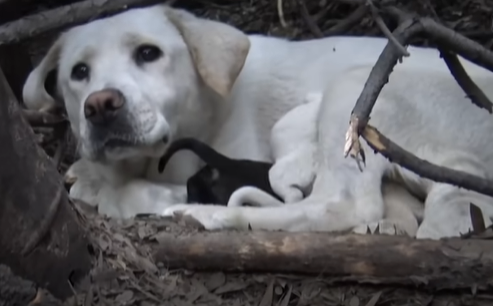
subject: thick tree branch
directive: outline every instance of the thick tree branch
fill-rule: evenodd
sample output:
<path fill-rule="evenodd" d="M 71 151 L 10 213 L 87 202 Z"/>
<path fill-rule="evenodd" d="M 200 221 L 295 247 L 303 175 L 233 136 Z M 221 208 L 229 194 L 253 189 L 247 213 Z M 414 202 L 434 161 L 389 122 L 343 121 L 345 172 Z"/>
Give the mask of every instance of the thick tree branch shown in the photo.
<path fill-rule="evenodd" d="M 352 111 L 350 122 L 350 126 L 346 135 L 346 142 L 344 148 L 345 157 L 350 154 L 357 162 L 361 170 L 360 160 L 364 161 L 364 152 L 361 147 L 358 139 L 361 132 L 368 122 L 369 116 L 378 97 L 383 87 L 388 81 L 389 76 L 401 55 L 394 42 L 389 41 L 371 71 L 367 81 Z M 405 21 L 394 31 L 393 35 L 400 44 L 405 45 L 408 39 L 422 30 L 422 26 L 418 23 L 416 23 L 414 19 L 410 18 Z"/>
<path fill-rule="evenodd" d="M 420 18 L 419 21 L 423 28 L 424 33 L 439 43 L 441 47 L 445 48 L 458 54 L 472 62 L 493 72 L 493 52 L 485 48 L 480 44 L 443 25 L 440 24 L 430 18 Z"/>
<path fill-rule="evenodd" d="M 353 109 L 352 114 L 359 119 L 358 129 L 361 130 L 366 124 L 375 103 L 383 87 L 388 81 L 389 76 L 401 56 L 395 44 L 389 41 L 379 57 L 375 65 L 371 71 L 367 81 Z M 405 45 L 409 38 L 418 33 L 422 30 L 422 26 L 414 21 L 413 19 L 408 19 L 395 30 L 393 35 L 401 45 Z"/>
<path fill-rule="evenodd" d="M 0 26 L 0 45 L 9 44 L 13 43 L 51 31 L 58 30 L 73 26 L 104 16 L 114 15 L 129 8 L 145 6 L 165 2 L 164 0 L 87 0 L 46 11 L 19 19 L 15 21 L 4 24 Z"/>
<path fill-rule="evenodd" d="M 458 239 L 438 241 L 428 240 L 416 240 L 404 237 L 377 235 L 337 235 L 325 233 L 296 233 L 257 231 L 242 232 L 219 231 L 221 232 L 201 232 L 177 236 L 168 232 L 159 233 L 156 237 L 159 244 L 155 252 L 155 260 L 170 268 L 184 268 L 192 270 L 274 273 L 293 273 L 315 275 L 335 281 L 401 285 L 416 287 L 424 285 L 429 289 L 452 289 L 469 288 L 475 285 L 480 289 L 486 289 L 491 283 L 491 276 L 493 272 L 493 246 L 490 241 L 480 240 L 464 240 Z"/>
<path fill-rule="evenodd" d="M 382 32 L 395 46 L 402 56 L 408 57 L 410 55 L 409 54 L 406 49 L 393 35 L 386 25 L 379 13 L 372 0 L 367 0 L 367 4 L 366 4 L 369 8 L 375 22 Z"/>
<path fill-rule="evenodd" d="M 439 182 L 451 184 L 488 195 L 493 196 L 493 182 L 479 177 L 462 172 L 437 166 L 420 159 L 401 148 L 380 133 L 374 128 L 367 125 L 371 111 L 383 87 L 388 81 L 390 75 L 400 56 L 395 44 L 389 41 L 373 68 L 351 114 L 349 128 L 346 134 L 346 142 L 344 148 L 344 154 L 354 157 L 358 164 L 366 158 L 359 142 L 359 135 L 363 134 L 364 138 L 372 148 L 394 162 L 426 178 Z M 493 68 L 493 53 L 467 38 L 443 26 L 428 18 L 417 19 L 409 16 L 394 32 L 394 36 L 401 44 L 405 44 L 414 35 L 424 32 L 437 40 L 443 49 L 448 48 L 481 66 Z M 456 63 L 449 57 L 445 58 L 447 64 L 459 84 L 469 96 L 476 98 L 475 103 L 489 110 L 491 109 L 491 103 L 487 98 L 468 76 L 456 58 Z M 407 15 L 396 8 L 389 8 L 386 10 L 401 20 Z"/>

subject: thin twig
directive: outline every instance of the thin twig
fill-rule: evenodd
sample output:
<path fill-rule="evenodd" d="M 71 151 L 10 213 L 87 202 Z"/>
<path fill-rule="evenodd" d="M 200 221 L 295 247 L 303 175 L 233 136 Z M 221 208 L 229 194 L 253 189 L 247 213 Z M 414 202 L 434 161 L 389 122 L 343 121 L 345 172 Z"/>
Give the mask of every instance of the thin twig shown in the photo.
<path fill-rule="evenodd" d="M 316 37 L 320 38 L 324 37 L 324 35 L 313 19 L 310 15 L 307 8 L 304 0 L 297 0 L 298 4 L 300 8 L 301 15 L 306 24 L 310 30 L 315 36 Z"/>
<path fill-rule="evenodd" d="M 282 27 L 285 28 L 287 27 L 287 24 L 284 18 L 283 5 L 283 0 L 277 0 L 277 10 L 280 22 Z"/>
<path fill-rule="evenodd" d="M 493 52 L 485 48 L 480 44 L 468 38 L 445 26 L 438 23 L 431 18 L 425 17 L 418 20 L 427 35 L 437 41 L 440 46 L 458 54 L 472 62 L 493 72 Z"/>
<path fill-rule="evenodd" d="M 22 109 L 22 113 L 24 117 L 27 121 L 32 127 L 50 127 L 57 126 L 67 121 L 67 119 L 63 117 L 50 113 L 27 109 Z"/>
<path fill-rule="evenodd" d="M 379 13 L 372 0 L 367 0 L 367 4 L 366 4 L 369 8 L 375 22 L 385 36 L 394 44 L 401 54 L 403 56 L 407 57 L 410 55 L 404 46 L 396 39 L 392 33 L 388 28 Z"/>
<path fill-rule="evenodd" d="M 468 173 L 439 166 L 417 157 L 402 148 L 383 135 L 375 128 L 368 124 L 363 131 L 361 135 L 372 149 L 378 152 L 387 158 L 392 162 L 396 163 L 403 167 L 420 175 L 421 176 L 437 182 L 449 184 L 478 192 L 486 195 L 493 196 L 493 181 L 482 178 Z"/>
<path fill-rule="evenodd" d="M 457 56 L 454 54 L 444 49 L 440 48 L 439 49 L 441 56 L 445 62 L 456 81 L 466 94 L 469 99 L 477 106 L 485 109 L 491 114 L 493 111 L 493 104 L 480 88 L 479 88 L 469 76 L 461 64 Z"/>
<path fill-rule="evenodd" d="M 364 5 L 361 5 L 352 13 L 347 17 L 339 22 L 335 25 L 324 32 L 325 36 L 330 36 L 339 35 L 344 33 L 348 31 L 348 30 L 359 22 L 360 22 L 362 18 L 364 18 L 368 11 L 368 6 Z"/>
<path fill-rule="evenodd" d="M 53 159 L 56 168 L 58 169 L 63 159 L 68 143 L 68 133 L 70 133 L 69 124 L 67 123 L 55 129 L 55 137 L 59 138 L 58 145 L 54 154 Z"/>

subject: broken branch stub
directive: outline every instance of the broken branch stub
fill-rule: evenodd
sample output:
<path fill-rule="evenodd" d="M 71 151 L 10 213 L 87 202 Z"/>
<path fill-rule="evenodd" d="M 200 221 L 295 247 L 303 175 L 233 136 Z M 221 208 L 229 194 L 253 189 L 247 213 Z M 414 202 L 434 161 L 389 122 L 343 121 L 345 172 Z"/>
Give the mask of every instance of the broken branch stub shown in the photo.
<path fill-rule="evenodd" d="M 390 75 L 397 62 L 402 55 L 399 49 L 394 42 L 389 40 L 371 71 L 366 83 L 352 111 L 349 128 L 344 148 L 344 156 L 351 155 L 358 163 L 364 155 L 363 149 L 359 143 L 359 136 L 369 120 L 369 116 L 378 97 L 383 87 L 388 81 Z M 395 40 L 402 45 L 405 45 L 408 40 L 415 34 L 422 30 L 421 25 L 411 18 L 403 22 L 393 33 Z M 356 126 L 356 134 L 354 131 Z"/>
<path fill-rule="evenodd" d="M 412 171 L 421 176 L 438 182 L 450 184 L 488 195 L 493 196 L 493 182 L 471 174 L 438 166 L 418 158 L 397 145 L 384 136 L 373 127 L 367 125 L 372 110 L 383 87 L 388 81 L 390 75 L 400 56 L 393 42 L 389 41 L 374 66 L 352 111 L 344 149 L 345 157 L 349 154 L 358 162 L 364 156 L 364 152 L 359 142 L 359 136 L 363 135 L 370 147 L 390 160 Z M 457 58 L 443 49 L 449 48 L 467 59 L 481 66 L 493 71 L 493 53 L 475 42 L 437 23 L 429 18 L 414 18 L 395 8 L 389 8 L 385 10 L 399 20 L 406 19 L 393 33 L 396 40 L 404 44 L 414 35 L 423 32 L 436 40 L 441 46 L 446 64 L 456 80 L 464 91 L 473 101 L 477 105 L 491 112 L 492 104 L 480 89 L 469 77 Z M 356 134 L 354 131 L 357 125 Z"/>
<path fill-rule="evenodd" d="M 488 195 L 493 197 L 493 181 L 484 179 L 478 176 L 461 171 L 451 169 L 439 166 L 417 157 L 411 153 L 405 150 L 380 133 L 376 128 L 368 124 L 363 131 L 362 136 L 371 148 L 381 154 L 392 162 L 397 164 L 424 177 L 440 183 L 446 183 Z"/>

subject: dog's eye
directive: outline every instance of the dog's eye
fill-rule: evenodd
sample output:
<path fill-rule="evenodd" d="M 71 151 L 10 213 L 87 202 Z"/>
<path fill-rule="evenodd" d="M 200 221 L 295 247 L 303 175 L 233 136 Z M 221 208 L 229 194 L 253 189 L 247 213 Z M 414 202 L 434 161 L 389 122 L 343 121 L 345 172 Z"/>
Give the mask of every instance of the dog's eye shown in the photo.
<path fill-rule="evenodd" d="M 162 56 L 162 52 L 158 47 L 151 45 L 142 45 L 137 48 L 135 55 L 135 59 L 138 64 L 146 63 L 155 61 L 156 60 Z"/>
<path fill-rule="evenodd" d="M 79 63 L 74 66 L 73 67 L 71 73 L 71 77 L 73 80 L 80 81 L 87 79 L 89 77 L 89 73 L 90 69 L 89 69 L 88 65 L 87 65 L 83 63 Z"/>

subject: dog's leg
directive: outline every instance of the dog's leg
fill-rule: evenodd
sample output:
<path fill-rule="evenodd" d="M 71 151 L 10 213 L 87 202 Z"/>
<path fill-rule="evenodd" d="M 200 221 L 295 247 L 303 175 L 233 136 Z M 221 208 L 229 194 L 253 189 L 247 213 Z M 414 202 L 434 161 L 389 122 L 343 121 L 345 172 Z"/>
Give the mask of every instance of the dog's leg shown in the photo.
<path fill-rule="evenodd" d="M 320 167 L 321 171 L 317 175 L 311 195 L 300 202 L 276 207 L 227 207 L 219 205 L 194 205 L 180 204 L 169 207 L 163 211 L 163 216 L 174 217 L 186 216 L 196 220 L 208 230 L 231 229 L 239 229 L 246 230 L 250 225 L 252 229 L 267 230 L 302 231 L 344 231 L 349 230 L 361 224 L 369 224 L 383 218 L 384 210 L 380 184 L 383 171 L 381 162 L 379 167 L 377 160 L 362 173 L 352 161 L 346 159 L 342 166 L 351 168 L 346 171 L 333 167 L 333 171 L 329 171 L 326 165 Z"/>
<path fill-rule="evenodd" d="M 113 186 L 105 185 L 98 195 L 99 203 L 99 212 L 109 216 L 121 218 L 130 218 L 142 213 L 149 214 L 160 214 L 164 208 L 168 207 L 176 203 L 185 203 L 187 195 L 186 187 L 182 185 L 165 184 L 161 183 L 157 184 L 146 180 L 134 179 L 125 184 L 118 186 Z"/>
<path fill-rule="evenodd" d="M 229 207 L 235 207 L 244 206 L 246 203 L 260 207 L 276 207 L 285 205 L 285 204 L 269 194 L 255 187 L 249 186 L 245 186 L 238 189 L 231 195 L 227 205 Z"/>
<path fill-rule="evenodd" d="M 389 162 L 381 156 L 373 153 L 371 149 L 364 143 L 362 145 L 367 153 L 367 165 L 362 173 L 352 158 L 345 158 L 341 151 L 344 144 L 344 137 L 347 127 L 347 118 L 339 114 L 350 114 L 351 108 L 358 93 L 354 88 L 331 96 L 331 90 L 324 98 L 318 120 L 317 150 L 315 156 L 317 170 L 311 194 L 300 202 L 277 207 L 228 207 L 216 205 L 175 205 L 164 210 L 163 215 L 172 217 L 176 215 L 185 215 L 196 220 L 209 230 L 226 229 L 248 229 L 249 224 L 253 229 L 295 231 L 346 231 L 362 224 L 369 224 L 384 219 L 384 206 L 381 189 L 381 183 L 383 175 L 389 166 Z"/>
<path fill-rule="evenodd" d="M 273 190 L 283 199 L 285 203 L 295 203 L 300 201 L 305 197 L 304 192 L 306 192 L 313 183 L 315 178 L 314 162 L 314 157 L 315 145 L 304 144 L 309 147 L 296 151 L 276 161 L 269 171 L 269 180 Z"/>
<path fill-rule="evenodd" d="M 371 233 L 376 233 L 378 228 L 378 234 L 397 235 L 407 235 L 414 238 L 418 229 L 418 221 L 414 211 L 422 211 L 424 204 L 420 201 L 401 186 L 395 183 L 383 181 L 382 185 L 382 192 L 385 208 L 385 216 L 383 220 L 369 224 L 360 225 L 353 229 L 353 233 L 364 234 L 368 233 L 368 228 Z"/>
<path fill-rule="evenodd" d="M 468 190 L 459 188 L 449 184 L 438 183 L 425 179 L 421 179 L 422 183 L 427 191 L 424 214 L 424 219 L 417 232 L 417 238 L 422 238 L 439 239 L 445 237 L 451 237 L 458 236 L 472 230 L 472 223 L 470 213 L 470 202 L 482 209 L 485 225 L 488 226 L 492 223 L 490 217 L 493 217 L 493 198 Z M 482 177 L 488 177 L 483 162 L 470 154 L 465 152 L 449 150 L 445 148 L 438 148 L 430 149 L 429 146 L 423 154 L 424 158 L 439 165 L 473 174 Z M 409 176 L 413 176 L 417 179 L 414 173 L 408 173 Z M 440 154 L 436 154 L 439 149 Z"/>
<path fill-rule="evenodd" d="M 64 183 L 69 186 L 69 193 L 70 197 L 84 202 L 92 206 L 96 206 L 98 203 L 98 195 L 101 189 L 105 184 L 102 178 L 93 167 L 93 164 L 83 159 L 79 159 L 70 166 L 64 176 Z"/>

